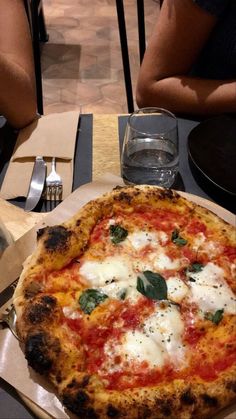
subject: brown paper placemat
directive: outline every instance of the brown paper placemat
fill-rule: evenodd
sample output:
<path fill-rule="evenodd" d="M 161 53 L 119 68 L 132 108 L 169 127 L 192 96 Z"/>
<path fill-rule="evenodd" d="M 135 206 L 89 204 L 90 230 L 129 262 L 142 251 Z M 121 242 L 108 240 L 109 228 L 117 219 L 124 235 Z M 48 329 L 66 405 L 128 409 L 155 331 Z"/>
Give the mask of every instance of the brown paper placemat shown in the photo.
<path fill-rule="evenodd" d="M 20 274 L 22 263 L 29 254 L 33 251 L 36 241 L 36 230 L 46 225 L 51 225 L 63 222 L 70 217 L 87 202 L 108 191 L 118 184 L 122 184 L 122 180 L 114 175 L 108 174 L 98 181 L 82 186 L 73 193 L 61 204 L 30 231 L 12 245 L 6 249 L 0 261 L 0 276 L 4 271 L 4 276 L 0 278 L 0 292 L 14 280 Z M 52 416 L 59 419 L 72 418 L 75 416 L 67 412 L 55 394 L 53 389 L 44 379 L 29 368 L 17 340 L 12 336 L 11 331 L 7 330 L 0 330 L 0 376 L 14 387 L 25 396 L 42 408 Z M 228 211 L 211 202 L 199 197 L 181 192 L 182 195 L 214 212 L 230 223 L 234 223 L 234 215 Z M 227 409 L 227 412 L 217 417 L 221 418 L 228 419 L 226 414 L 232 413 L 232 407 L 231 410 Z M 32 410 L 34 405 L 32 403 Z"/>
<path fill-rule="evenodd" d="M 18 197 L 26 197 L 28 192 L 32 172 L 36 156 L 43 156 L 47 164 L 47 175 L 51 170 L 51 161 L 52 157 L 56 157 L 56 169 L 62 178 L 63 182 L 63 199 L 70 194 L 72 190 L 73 174 L 73 162 L 79 116 L 79 111 L 71 111 L 73 112 L 57 113 L 43 116 L 25 128 L 20 131 L 17 140 L 0 192 L 0 196 L 5 199 L 12 199 Z"/>

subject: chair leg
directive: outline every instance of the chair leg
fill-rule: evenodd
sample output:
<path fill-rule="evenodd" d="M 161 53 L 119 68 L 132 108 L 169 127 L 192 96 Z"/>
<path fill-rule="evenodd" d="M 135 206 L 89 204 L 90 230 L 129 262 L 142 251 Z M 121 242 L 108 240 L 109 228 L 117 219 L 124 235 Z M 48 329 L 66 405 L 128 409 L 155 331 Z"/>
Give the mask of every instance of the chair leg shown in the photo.
<path fill-rule="evenodd" d="M 127 37 L 125 20 L 123 0 L 116 0 L 116 4 L 118 21 L 119 32 L 121 48 L 123 65 L 124 74 L 126 91 L 128 110 L 129 113 L 132 113 L 134 111 L 134 107 L 132 87 L 130 67 L 129 57 L 128 50 Z"/>
<path fill-rule="evenodd" d="M 145 26 L 145 20 L 144 5 L 144 1 L 142 0 L 137 0 L 137 7 L 138 25 L 139 43 L 140 65 L 142 62 L 146 47 L 146 43 Z"/>
<path fill-rule="evenodd" d="M 38 12 L 38 8 L 36 2 L 31 0 L 30 4 L 32 21 L 32 31 L 33 45 L 33 49 L 35 68 L 36 87 L 37 93 L 37 101 L 38 113 L 42 115 L 43 113 L 43 99 L 42 82 L 41 63 L 41 59 L 40 54 L 41 56 L 39 37 L 39 31 Z"/>
<path fill-rule="evenodd" d="M 46 27 L 44 13 L 42 1 L 40 1 L 39 6 L 38 14 L 39 24 L 39 37 L 40 41 L 45 43 L 46 42 L 49 40 L 49 36 L 47 32 Z"/>

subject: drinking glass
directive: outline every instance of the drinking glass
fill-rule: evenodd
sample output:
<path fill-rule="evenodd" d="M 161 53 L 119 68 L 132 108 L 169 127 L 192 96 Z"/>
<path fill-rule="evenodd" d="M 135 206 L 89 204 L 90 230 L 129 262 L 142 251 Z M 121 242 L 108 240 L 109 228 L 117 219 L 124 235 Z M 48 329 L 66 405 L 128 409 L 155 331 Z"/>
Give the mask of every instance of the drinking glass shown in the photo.
<path fill-rule="evenodd" d="M 158 185 L 164 187 L 172 187 L 178 172 L 179 157 L 178 144 L 178 127 L 177 120 L 174 114 L 164 109 L 153 107 L 148 107 L 137 110 L 129 116 L 126 128 L 121 158 L 121 172 L 124 182 L 130 184 L 141 184 Z"/>

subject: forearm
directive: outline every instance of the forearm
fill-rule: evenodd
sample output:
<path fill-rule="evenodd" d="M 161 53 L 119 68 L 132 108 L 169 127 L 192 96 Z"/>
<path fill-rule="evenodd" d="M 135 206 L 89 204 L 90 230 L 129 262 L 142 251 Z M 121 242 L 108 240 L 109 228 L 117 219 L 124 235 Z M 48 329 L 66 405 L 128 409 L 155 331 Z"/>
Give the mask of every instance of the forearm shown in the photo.
<path fill-rule="evenodd" d="M 209 80 L 184 76 L 172 76 L 157 81 L 155 80 L 139 80 L 137 90 L 137 103 L 139 107 L 152 106 L 164 107 L 175 113 L 186 113 L 187 109 L 189 114 L 197 115 L 211 115 L 226 112 L 236 112 L 236 80 L 223 81 L 217 80 Z"/>
<path fill-rule="evenodd" d="M 36 117 L 36 101 L 34 77 L 29 75 L 12 57 L 8 57 L 7 54 L 0 53 L 0 67 L 1 71 L 0 80 L 0 113 L 4 115 L 10 124 L 17 128 L 20 128 L 30 123 Z"/>

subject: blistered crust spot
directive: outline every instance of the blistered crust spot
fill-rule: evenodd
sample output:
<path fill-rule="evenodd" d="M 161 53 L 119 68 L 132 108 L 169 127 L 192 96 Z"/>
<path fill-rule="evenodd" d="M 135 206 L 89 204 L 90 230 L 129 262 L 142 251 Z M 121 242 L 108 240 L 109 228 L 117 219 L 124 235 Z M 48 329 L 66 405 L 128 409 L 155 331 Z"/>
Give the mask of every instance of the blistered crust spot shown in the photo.
<path fill-rule="evenodd" d="M 59 339 L 52 337 L 47 333 L 43 331 L 39 331 L 38 333 L 30 334 L 27 336 L 25 344 L 25 356 L 27 360 L 29 365 L 36 371 L 42 374 L 48 373 L 52 368 L 54 360 L 59 354 L 61 350 L 60 345 Z"/>
<path fill-rule="evenodd" d="M 158 399 L 156 404 L 157 406 L 160 410 L 161 414 L 165 417 L 167 417 L 171 415 L 172 411 L 172 400 L 168 399 L 164 400 L 160 399 Z"/>
<path fill-rule="evenodd" d="M 47 229 L 47 227 L 43 227 L 45 228 L 38 229 L 37 232 L 37 239 L 38 239 L 43 236 L 45 232 Z"/>
<path fill-rule="evenodd" d="M 205 393 L 206 394 L 202 394 L 201 397 L 205 404 L 209 407 L 218 407 L 218 399 L 215 397 L 213 397 Z"/>
<path fill-rule="evenodd" d="M 44 245 L 48 252 L 52 251 L 54 252 L 56 251 L 61 253 L 66 251 L 68 248 L 69 243 L 69 239 L 72 235 L 72 231 L 63 226 L 56 226 L 52 227 L 47 228 L 47 236 L 44 242 Z"/>
<path fill-rule="evenodd" d="M 55 297 L 45 295 L 43 296 L 42 296 L 31 304 L 27 306 L 25 313 L 25 317 L 29 322 L 30 323 L 35 325 L 41 323 L 45 321 L 50 322 L 52 317 L 54 314 L 57 305 L 57 301 Z"/>
<path fill-rule="evenodd" d="M 128 203 L 126 204 L 130 205 L 132 201 L 134 196 L 138 196 L 136 195 L 140 193 L 139 192 L 133 193 L 132 195 L 124 191 L 120 192 L 117 196 L 114 196 L 114 200 L 116 201 L 116 200 L 118 201 Z"/>
<path fill-rule="evenodd" d="M 227 381 L 226 388 L 227 389 L 233 391 L 235 394 L 236 392 L 236 381 L 229 381 L 228 383 Z"/>
<path fill-rule="evenodd" d="M 85 380 L 80 383 L 73 379 L 67 386 L 63 392 L 63 404 L 71 411 L 77 415 L 77 417 L 82 418 L 96 419 L 99 417 L 91 405 L 90 395 L 81 387 L 85 385 L 84 384 L 89 382 L 88 376 L 86 376 Z"/>
<path fill-rule="evenodd" d="M 111 404 L 109 404 L 107 408 L 107 416 L 110 418 L 118 418 L 120 417 L 120 413 L 118 409 Z"/>
<path fill-rule="evenodd" d="M 196 397 L 192 394 L 190 390 L 188 389 L 187 391 L 183 392 L 180 398 L 181 402 L 186 405 L 190 405 L 190 406 L 194 404 L 196 401 Z"/>

